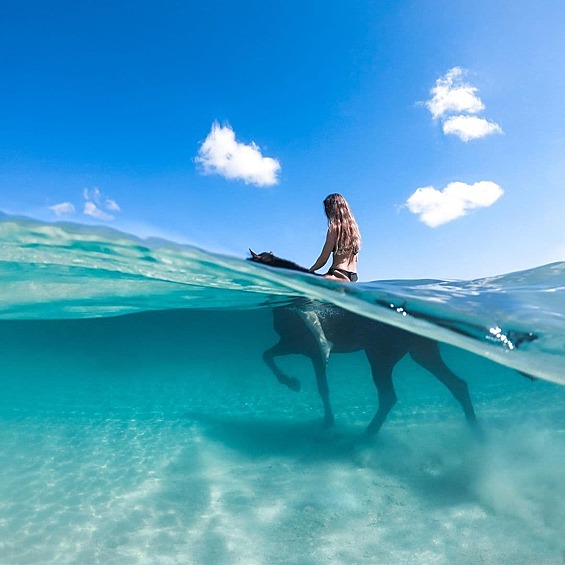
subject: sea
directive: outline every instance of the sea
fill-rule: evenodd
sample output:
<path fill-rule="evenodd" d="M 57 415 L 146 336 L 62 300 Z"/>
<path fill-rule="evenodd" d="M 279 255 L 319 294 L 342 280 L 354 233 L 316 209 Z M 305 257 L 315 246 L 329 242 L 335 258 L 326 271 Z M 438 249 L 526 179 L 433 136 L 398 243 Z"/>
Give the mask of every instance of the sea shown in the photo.
<path fill-rule="evenodd" d="M 345 284 L 286 269 L 278 269 L 248 261 L 247 249 L 238 258 L 157 239 L 143 239 L 103 227 L 46 223 L 3 214 L 0 225 L 0 563 L 209 564 L 565 564 L 565 262 L 477 280 L 391 280 Z M 274 310 L 306 303 L 334 308 L 437 341 L 445 364 L 468 385 L 479 427 L 469 428 L 459 404 L 441 382 L 406 355 L 394 368 L 393 379 L 398 400 L 377 436 L 365 432 L 379 404 L 365 353 L 331 354 L 326 368 L 336 425 L 327 429 L 310 360 L 299 354 L 277 358 L 279 369 L 301 382 L 299 393 L 280 384 L 263 360 L 263 352 L 279 341 L 272 322 Z"/>

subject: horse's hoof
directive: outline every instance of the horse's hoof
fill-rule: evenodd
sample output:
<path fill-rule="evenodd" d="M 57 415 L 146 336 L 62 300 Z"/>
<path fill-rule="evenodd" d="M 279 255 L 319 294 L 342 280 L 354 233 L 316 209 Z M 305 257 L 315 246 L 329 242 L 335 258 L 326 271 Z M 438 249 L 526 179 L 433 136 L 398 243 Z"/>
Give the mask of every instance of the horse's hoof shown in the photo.
<path fill-rule="evenodd" d="M 487 438 L 484 429 L 479 424 L 476 420 L 472 422 L 469 422 L 472 436 L 475 440 L 480 443 L 484 443 Z"/>
<path fill-rule="evenodd" d="M 301 384 L 299 380 L 295 378 L 289 378 L 288 380 L 287 387 L 296 392 L 299 392 L 301 389 Z"/>
<path fill-rule="evenodd" d="M 329 428 L 333 427 L 335 424 L 335 420 L 333 416 L 329 417 L 326 417 L 324 420 L 324 426 L 326 429 Z"/>

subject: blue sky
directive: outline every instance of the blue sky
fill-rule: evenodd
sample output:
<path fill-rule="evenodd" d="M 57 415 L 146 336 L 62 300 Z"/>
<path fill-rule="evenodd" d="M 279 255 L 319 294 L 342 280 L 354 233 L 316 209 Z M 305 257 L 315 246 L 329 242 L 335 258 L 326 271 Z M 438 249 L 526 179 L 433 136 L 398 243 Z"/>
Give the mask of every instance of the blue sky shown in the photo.
<path fill-rule="evenodd" d="M 0 211 L 47 220 L 105 224 L 143 236 L 156 235 L 245 258 L 248 246 L 259 252 L 267 249 L 309 267 L 320 253 L 326 230 L 322 201 L 327 194 L 339 191 L 349 200 L 364 238 L 359 267 L 361 280 L 400 278 L 474 278 L 519 270 L 565 259 L 565 72 L 565 4 L 560 0 L 498 2 L 490 0 L 382 1 L 255 1 L 67 2 L 61 1 L 2 1 L 0 77 Z"/>

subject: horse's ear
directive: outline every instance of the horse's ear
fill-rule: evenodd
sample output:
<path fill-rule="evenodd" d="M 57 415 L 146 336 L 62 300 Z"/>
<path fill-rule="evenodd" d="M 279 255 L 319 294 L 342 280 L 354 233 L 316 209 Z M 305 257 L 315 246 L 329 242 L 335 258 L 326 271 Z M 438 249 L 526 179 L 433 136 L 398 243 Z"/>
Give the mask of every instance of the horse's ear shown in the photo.
<path fill-rule="evenodd" d="M 254 251 L 249 248 L 249 251 L 254 259 L 259 257 Z"/>

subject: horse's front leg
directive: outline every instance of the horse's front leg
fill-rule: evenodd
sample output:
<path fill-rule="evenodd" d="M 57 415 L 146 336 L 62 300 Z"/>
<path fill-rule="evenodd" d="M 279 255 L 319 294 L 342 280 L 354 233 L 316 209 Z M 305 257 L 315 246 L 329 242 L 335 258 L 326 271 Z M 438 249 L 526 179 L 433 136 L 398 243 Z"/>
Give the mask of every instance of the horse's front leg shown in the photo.
<path fill-rule="evenodd" d="M 310 356 L 316 376 L 318 391 L 323 404 L 324 414 L 324 425 L 327 427 L 331 427 L 335 421 L 329 397 L 329 389 L 327 380 L 326 365 L 325 361 L 319 353 Z"/>
<path fill-rule="evenodd" d="M 275 345 L 263 353 L 263 359 L 274 374 L 278 381 L 292 390 L 298 392 L 301 388 L 301 384 L 299 380 L 293 377 L 289 377 L 282 372 L 273 359 L 277 356 L 283 356 L 292 353 L 285 345 L 283 339 Z"/>

